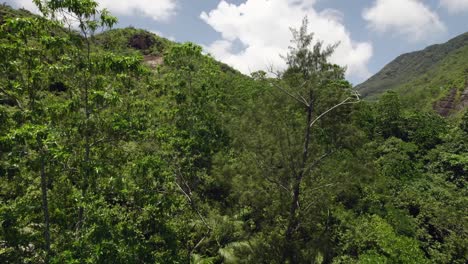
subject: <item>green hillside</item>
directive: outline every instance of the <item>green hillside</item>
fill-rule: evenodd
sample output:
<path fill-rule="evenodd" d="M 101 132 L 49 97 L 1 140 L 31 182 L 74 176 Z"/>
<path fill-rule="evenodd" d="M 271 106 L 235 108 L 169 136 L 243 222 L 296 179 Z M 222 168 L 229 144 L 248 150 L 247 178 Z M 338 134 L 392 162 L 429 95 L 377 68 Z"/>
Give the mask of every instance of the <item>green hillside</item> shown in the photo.
<path fill-rule="evenodd" d="M 21 17 L 27 17 L 32 16 L 32 13 L 24 9 L 18 9 L 20 10 L 13 9 L 9 6 L 8 5 L 3 3 L 4 4 L 0 4 L 0 23 L 3 23 L 6 19 L 10 18 Z"/>
<path fill-rule="evenodd" d="M 106 50 L 122 53 L 126 53 L 130 50 L 139 50 L 142 54 L 146 55 L 161 56 L 167 49 L 176 44 L 166 39 L 144 30 L 129 27 L 124 29 L 112 29 L 99 34 L 95 36 L 96 45 L 100 46 Z"/>
<path fill-rule="evenodd" d="M 376 98 L 386 91 L 390 90 L 394 90 L 401 94 L 403 100 L 410 106 L 429 108 L 435 100 L 447 94 L 451 88 L 464 89 L 465 82 L 468 71 L 468 33 L 465 33 L 443 44 L 432 45 L 421 51 L 403 54 L 387 65 L 379 72 L 363 83 L 356 87 L 364 97 L 371 99 Z"/>

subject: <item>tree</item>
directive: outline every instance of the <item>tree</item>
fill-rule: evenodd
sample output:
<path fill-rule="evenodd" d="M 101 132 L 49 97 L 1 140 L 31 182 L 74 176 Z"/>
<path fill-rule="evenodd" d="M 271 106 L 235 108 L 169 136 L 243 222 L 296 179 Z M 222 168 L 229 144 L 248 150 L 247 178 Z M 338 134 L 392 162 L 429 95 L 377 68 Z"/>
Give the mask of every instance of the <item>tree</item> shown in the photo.
<path fill-rule="evenodd" d="M 92 105 L 90 103 L 90 94 L 92 87 L 96 83 L 95 69 L 93 65 L 95 59 L 92 56 L 91 46 L 94 34 L 97 29 L 111 27 L 118 21 L 115 17 L 110 16 L 107 10 L 99 10 L 97 2 L 92 0 L 78 1 L 50 1 L 34 0 L 35 3 L 45 17 L 59 21 L 63 24 L 68 24 L 70 27 L 77 26 L 82 37 L 82 42 L 84 42 L 84 46 L 77 46 L 78 56 L 73 58 L 82 63 L 84 67 L 77 72 L 78 82 L 82 85 L 81 90 L 82 104 L 84 115 L 84 128 L 82 131 L 84 139 L 84 153 L 82 171 L 82 196 L 86 198 L 86 194 L 91 178 L 91 144 L 93 132 L 91 128 L 91 117 L 93 113 Z M 84 209 L 81 206 L 78 218 L 78 229 L 82 225 Z M 69 30 L 68 35 L 76 34 Z"/>
<path fill-rule="evenodd" d="M 203 56 L 201 47 L 192 43 L 175 45 L 167 51 L 164 58 L 165 67 L 160 70 L 164 73 L 165 92 L 171 106 L 164 109 L 166 137 L 162 138 L 162 144 L 167 151 L 165 158 L 174 172 L 174 183 L 185 198 L 192 211 L 188 216 L 193 214 L 194 219 L 186 219 L 200 228 L 194 234 L 194 239 L 186 241 L 190 256 L 200 250 L 203 254 L 203 242 L 207 243 L 214 242 L 213 225 L 211 219 L 210 211 L 203 207 L 204 202 L 210 198 L 211 181 L 210 174 L 213 156 L 228 144 L 228 140 L 223 129 L 220 124 L 220 117 L 215 113 L 221 103 L 220 79 L 221 73 L 219 67 L 211 57 Z"/>
<path fill-rule="evenodd" d="M 109 163 L 109 156 L 122 160 L 123 156 L 121 151 L 113 146 L 113 142 L 129 137 L 133 131 L 125 131 L 116 125 L 117 121 L 122 122 L 122 116 L 129 115 L 120 109 L 129 109 L 131 90 L 137 78 L 145 72 L 141 65 L 141 58 L 137 56 L 123 56 L 102 52 L 93 46 L 93 35 L 98 28 L 112 26 L 116 21 L 106 10 L 100 11 L 95 1 L 35 1 L 45 17 L 34 16 L 23 18 L 7 19 L 0 32 L 3 36 L 0 51 L 7 58 L 2 65 L 2 94 L 11 100 L 13 108 L 9 111 L 22 118 L 11 118 L 13 124 L 2 138 L 3 151 L 12 159 L 10 163 L 20 167 L 17 175 L 35 183 L 35 179 L 28 176 L 40 173 L 40 183 L 43 218 L 43 244 L 44 254 L 40 253 L 37 257 L 45 262 L 60 251 L 59 259 L 67 254 L 68 246 L 75 245 L 73 239 L 65 239 L 59 235 L 53 240 L 52 234 L 63 232 L 71 234 L 80 241 L 83 249 L 88 246 L 80 233 L 84 226 L 88 228 L 82 234 L 86 233 L 91 225 L 86 226 L 85 219 L 92 219 L 92 211 L 87 218 L 84 209 L 100 203 L 92 201 L 99 189 L 104 189 L 98 177 L 103 175 L 102 171 L 106 171 L 108 177 L 117 172 L 110 169 L 116 167 Z M 24 182 L 16 196 L 24 203 L 35 198 L 35 193 L 30 191 L 29 183 Z M 34 239 L 25 240 L 29 243 L 15 245 L 19 255 L 33 254 L 26 248 L 37 246 Z M 63 218 L 63 210 L 70 210 L 73 202 L 78 204 L 78 212 L 75 224 L 69 224 L 75 215 L 71 213 Z M 71 28 L 66 30 L 62 26 L 74 18 L 80 33 Z M 36 214 L 32 212 L 27 214 L 32 224 L 36 223 Z M 20 205 L 14 206 L 14 198 L 6 205 L 20 211 Z M 49 203 L 54 208 L 50 218 Z M 81 191 L 81 195 L 76 195 L 76 186 Z M 51 244 L 55 248 L 54 253 L 51 249 Z M 18 222 L 18 228 L 24 223 Z M 53 192 L 49 198 L 49 190 Z"/>
<path fill-rule="evenodd" d="M 95 31 L 111 25 L 115 20 L 94 1 L 52 0 L 36 2 L 44 13 L 42 18 L 22 10 L 18 12 L 0 5 L 0 196 L 0 263 L 253 263 L 466 263 L 467 242 L 465 217 L 466 205 L 466 177 L 468 169 L 466 115 L 456 120 L 438 118 L 424 111 L 412 112 L 401 105 L 396 93 L 385 94 L 379 102 L 360 103 L 359 96 L 344 78 L 344 69 L 328 61 L 335 46 L 326 46 L 307 32 L 307 20 L 293 34 L 292 46 L 285 58 L 288 67 L 274 78 L 262 71 L 246 76 L 202 53 L 202 48 L 192 43 L 175 44 L 138 29 L 115 29 L 95 35 Z M 143 56 L 156 56 L 160 66 L 144 67 Z M 134 49 L 135 40 L 145 41 L 144 50 Z"/>
<path fill-rule="evenodd" d="M 351 86 L 344 79 L 344 69 L 328 62 L 329 59 L 337 45 L 324 47 L 323 42 L 319 41 L 313 44 L 313 35 L 307 32 L 308 21 L 306 17 L 299 31 L 292 29 L 293 37 L 292 43 L 295 45 L 289 48 L 289 52 L 285 58 L 288 67 L 286 71 L 278 74 L 279 79 L 270 83 L 296 102 L 299 111 L 305 114 L 303 122 L 301 126 L 304 132 L 301 147 L 290 145 L 287 149 L 295 151 L 301 149 L 299 153 L 288 153 L 292 158 L 289 165 L 290 170 L 292 198 L 290 202 L 288 220 L 284 238 L 285 242 L 283 261 L 297 262 L 297 253 L 293 247 L 294 237 L 300 223 L 302 185 L 305 177 L 309 177 L 322 161 L 336 151 L 339 146 L 332 146 L 336 139 L 327 140 L 325 135 L 317 137 L 326 125 L 326 116 L 331 118 L 330 113 L 346 105 L 359 102 L 359 97 L 356 92 L 352 91 Z M 312 147 L 316 148 L 311 152 Z"/>
<path fill-rule="evenodd" d="M 3 150 L 12 158 L 24 151 L 29 154 L 24 156 L 24 160 L 30 160 L 25 165 L 31 172 L 38 171 L 40 175 L 40 183 L 43 220 L 44 229 L 43 233 L 44 239 L 45 262 L 49 261 L 51 240 L 50 229 L 50 217 L 48 201 L 48 191 L 50 180 L 48 173 L 51 169 L 51 155 L 57 147 L 53 142 L 56 138 L 55 132 L 47 126 L 50 119 L 50 115 L 44 102 L 47 93 L 53 85 L 52 80 L 62 68 L 56 55 L 60 53 L 67 44 L 67 38 L 62 35 L 49 36 L 49 32 L 56 30 L 58 25 L 51 21 L 38 17 L 26 17 L 22 18 L 7 19 L 1 27 L 2 42 L 0 48 L 0 52 L 4 57 L 1 64 L 2 87 L 1 93 L 9 98 L 22 116 L 23 120 L 17 122 L 17 127 L 11 127 L 8 134 L 10 145 Z"/>
<path fill-rule="evenodd" d="M 398 137 L 402 137 L 401 127 L 402 123 L 401 103 L 398 94 L 392 91 L 390 91 L 383 94 L 377 105 L 378 114 L 377 117 L 377 133 L 384 138 L 388 138 L 393 136 Z"/>

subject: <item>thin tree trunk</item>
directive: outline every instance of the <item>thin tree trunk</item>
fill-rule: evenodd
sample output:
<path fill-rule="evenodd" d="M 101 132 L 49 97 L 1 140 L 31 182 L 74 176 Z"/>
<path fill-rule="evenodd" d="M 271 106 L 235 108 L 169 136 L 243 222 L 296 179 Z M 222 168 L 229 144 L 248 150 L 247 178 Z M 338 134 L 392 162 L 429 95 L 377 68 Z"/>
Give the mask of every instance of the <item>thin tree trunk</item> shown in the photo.
<path fill-rule="evenodd" d="M 295 231 L 298 225 L 297 212 L 299 208 L 299 201 L 300 197 L 301 185 L 306 169 L 307 161 L 309 157 L 309 146 L 310 142 L 311 130 L 310 123 L 312 119 L 312 107 L 310 104 L 307 108 L 307 114 L 306 129 L 304 138 L 304 142 L 301 165 L 298 173 L 294 180 L 293 194 L 293 198 L 290 207 L 290 217 L 287 229 L 285 235 L 285 241 L 286 245 L 285 250 L 283 257 L 283 263 L 285 260 L 289 260 L 293 262 L 294 252 L 292 242 L 292 238 Z"/>
<path fill-rule="evenodd" d="M 45 259 L 45 263 L 49 263 L 50 251 L 50 222 L 49 213 L 48 200 L 47 189 L 48 181 L 47 176 L 45 170 L 45 160 L 44 153 L 42 153 L 41 162 L 41 180 L 42 202 L 42 206 L 44 217 L 44 232 L 45 246 L 46 254 Z"/>
<path fill-rule="evenodd" d="M 84 93 L 85 127 L 85 151 L 83 160 L 84 168 L 81 191 L 82 193 L 82 198 L 85 199 L 87 191 L 89 185 L 90 167 L 90 136 L 89 121 L 90 117 L 89 100 L 89 93 L 91 65 L 90 52 L 91 54 L 89 36 L 84 31 L 83 33 L 86 39 L 86 55 L 87 67 L 85 81 Z M 84 207 L 80 206 L 78 214 L 78 221 L 77 230 L 80 230 L 83 224 L 84 218 Z"/>

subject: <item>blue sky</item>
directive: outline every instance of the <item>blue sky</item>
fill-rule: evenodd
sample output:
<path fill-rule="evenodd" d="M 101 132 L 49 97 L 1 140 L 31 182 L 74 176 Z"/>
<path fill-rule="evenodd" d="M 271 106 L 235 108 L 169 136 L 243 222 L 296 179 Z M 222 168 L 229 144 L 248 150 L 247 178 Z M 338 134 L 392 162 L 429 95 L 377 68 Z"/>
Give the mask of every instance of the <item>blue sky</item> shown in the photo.
<path fill-rule="evenodd" d="M 180 42 L 190 41 L 202 45 L 207 52 L 247 74 L 253 71 L 270 68 L 281 69 L 285 64 L 278 55 L 286 53 L 290 38 L 289 27 L 298 27 L 303 17 L 308 16 L 310 24 L 309 29 L 316 33 L 316 38 L 330 44 L 337 42 L 341 43 L 332 60 L 337 63 L 347 67 L 347 78 L 355 84 L 362 82 L 400 54 L 421 49 L 432 44 L 444 42 L 468 30 L 468 0 L 223 0 L 97 0 L 101 5 L 107 8 L 119 18 L 119 27 L 132 26 L 149 30 Z M 5 0 L 10 4 L 32 9 L 31 0 Z"/>

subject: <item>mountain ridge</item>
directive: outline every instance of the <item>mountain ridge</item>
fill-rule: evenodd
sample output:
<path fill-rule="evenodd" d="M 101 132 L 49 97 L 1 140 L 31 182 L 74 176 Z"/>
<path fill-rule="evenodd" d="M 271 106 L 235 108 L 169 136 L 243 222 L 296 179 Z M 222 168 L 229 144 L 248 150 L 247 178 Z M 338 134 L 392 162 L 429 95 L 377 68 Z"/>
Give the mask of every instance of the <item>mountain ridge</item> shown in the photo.
<path fill-rule="evenodd" d="M 362 95 L 362 96 L 371 100 L 377 98 L 386 91 L 390 90 L 394 90 L 403 95 L 408 95 L 413 98 L 419 94 L 429 93 L 431 96 L 422 96 L 426 99 L 436 100 L 448 94 L 452 88 L 463 89 L 466 79 L 468 67 L 468 31 L 444 43 L 431 45 L 422 50 L 402 54 L 386 65 L 377 73 L 364 82 L 355 87 Z M 427 106 L 431 103 L 425 102 L 426 103 L 417 102 L 417 105 L 422 105 Z M 456 65 L 456 67 L 449 66 L 451 64 Z"/>

